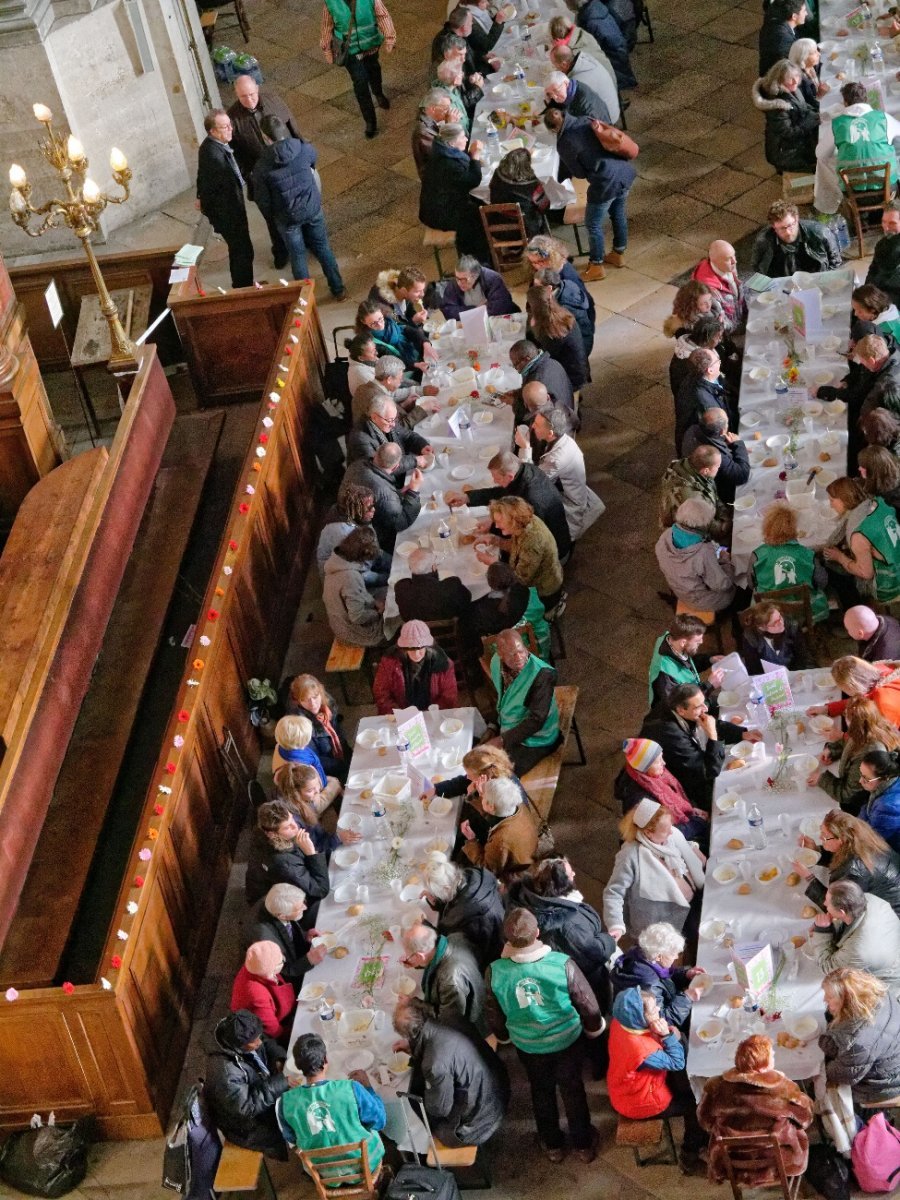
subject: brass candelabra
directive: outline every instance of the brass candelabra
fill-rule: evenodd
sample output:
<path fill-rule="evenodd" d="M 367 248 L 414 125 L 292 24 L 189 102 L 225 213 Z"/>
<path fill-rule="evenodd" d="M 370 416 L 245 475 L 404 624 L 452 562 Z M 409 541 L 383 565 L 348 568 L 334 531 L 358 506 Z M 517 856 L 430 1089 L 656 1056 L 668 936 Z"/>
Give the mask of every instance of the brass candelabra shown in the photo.
<path fill-rule="evenodd" d="M 124 154 L 114 147 L 110 154 L 110 165 L 114 180 L 122 190 L 122 196 L 107 195 L 86 173 L 89 163 L 82 144 L 72 135 L 53 132 L 51 110 L 42 104 L 34 104 L 34 116 L 45 128 L 45 135 L 38 143 L 42 155 L 58 174 L 65 189 L 65 199 L 52 198 L 38 206 L 31 204 L 31 188 L 24 170 L 19 164 L 12 164 L 8 173 L 11 186 L 9 209 L 14 223 L 30 237 L 40 237 L 48 230 L 63 222 L 83 244 L 99 297 L 101 310 L 109 326 L 111 349 L 109 369 L 116 374 L 135 372 L 138 366 L 138 348 L 123 329 L 116 306 L 109 295 L 91 244 L 91 236 L 98 230 L 98 219 L 108 204 L 121 204 L 129 199 L 132 174 Z M 31 228 L 32 216 L 42 216 L 44 220 L 35 228 Z"/>

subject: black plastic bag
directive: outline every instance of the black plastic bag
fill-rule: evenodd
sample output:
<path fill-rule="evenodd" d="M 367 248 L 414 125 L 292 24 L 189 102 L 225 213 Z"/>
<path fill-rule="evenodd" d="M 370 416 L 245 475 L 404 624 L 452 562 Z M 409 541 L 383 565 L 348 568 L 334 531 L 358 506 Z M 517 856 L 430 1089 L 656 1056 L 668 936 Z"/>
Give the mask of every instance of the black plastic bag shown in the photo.
<path fill-rule="evenodd" d="M 11 1135 L 0 1152 L 0 1178 L 20 1191 L 30 1195 L 53 1198 L 64 1196 L 78 1186 L 86 1176 L 88 1143 L 85 1122 L 75 1122 L 74 1124 L 46 1125 L 21 1131 Z"/>
<path fill-rule="evenodd" d="M 809 1145 L 809 1155 L 807 1168 L 804 1179 L 818 1194 L 828 1200 L 850 1200 L 851 1188 L 856 1181 L 852 1181 L 849 1163 L 828 1143 Z"/>

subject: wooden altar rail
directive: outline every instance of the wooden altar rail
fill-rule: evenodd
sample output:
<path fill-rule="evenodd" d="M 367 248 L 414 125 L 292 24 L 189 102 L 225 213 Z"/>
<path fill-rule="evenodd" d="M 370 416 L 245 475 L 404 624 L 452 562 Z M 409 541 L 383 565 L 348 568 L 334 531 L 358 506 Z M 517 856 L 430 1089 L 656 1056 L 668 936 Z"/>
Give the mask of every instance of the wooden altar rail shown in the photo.
<path fill-rule="evenodd" d="M 289 312 L 260 408 L 260 420 L 241 473 L 215 567 L 198 614 L 195 640 L 143 812 L 139 835 L 124 867 L 118 903 L 94 983 L 65 992 L 60 988 L 22 990 L 14 1003 L 0 1003 L 0 1129 L 25 1126 L 34 1111 L 56 1111 L 58 1121 L 94 1113 L 101 1133 L 110 1138 L 157 1136 L 167 1120 L 188 1040 L 192 1009 L 212 941 L 237 837 L 245 816 L 247 774 L 255 772 L 260 746 L 249 720 L 245 684 L 252 675 L 276 678 L 287 644 L 312 547 L 315 518 L 312 460 L 304 444 L 309 406 L 321 399 L 326 352 L 310 284 L 295 285 L 291 294 L 306 301 L 301 317 Z M 285 360 L 283 346 L 291 344 L 293 353 Z M 271 408 L 270 392 L 281 397 Z"/>

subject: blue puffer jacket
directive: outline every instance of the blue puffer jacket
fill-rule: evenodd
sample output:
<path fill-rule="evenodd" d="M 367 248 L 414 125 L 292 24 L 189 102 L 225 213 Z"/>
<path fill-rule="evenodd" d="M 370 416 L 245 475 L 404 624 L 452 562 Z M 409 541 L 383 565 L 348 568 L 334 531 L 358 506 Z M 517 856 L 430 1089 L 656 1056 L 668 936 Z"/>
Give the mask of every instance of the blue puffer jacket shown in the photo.
<path fill-rule="evenodd" d="M 864 820 L 896 851 L 900 854 L 900 777 L 894 779 L 881 791 L 871 797 L 859 814 L 860 819 Z"/>
<path fill-rule="evenodd" d="M 615 73 L 619 90 L 631 89 L 638 85 L 631 67 L 626 39 L 617 21 L 603 0 L 589 0 L 579 10 L 576 20 L 578 25 L 595 38 L 609 59 Z"/>
<path fill-rule="evenodd" d="M 557 149 L 560 158 L 559 179 L 563 180 L 572 177 L 587 179 L 589 183 L 588 194 L 589 201 L 599 203 L 614 199 L 628 192 L 636 176 L 636 171 L 629 161 L 618 157 L 605 150 L 596 137 L 590 119 L 585 117 L 572 117 L 566 114 L 557 138 Z"/>
<path fill-rule="evenodd" d="M 595 304 L 593 298 L 571 263 L 565 262 L 560 272 L 560 285 L 555 294 L 555 299 L 574 316 L 583 339 L 586 356 L 590 356 L 593 347 L 595 332 Z"/>
<path fill-rule="evenodd" d="M 310 143 L 294 138 L 288 138 L 275 143 L 263 150 L 254 168 L 252 176 L 255 200 L 264 216 L 291 225 L 300 224 L 317 216 L 321 210 L 321 200 L 313 169 L 317 160 L 317 152 Z"/>

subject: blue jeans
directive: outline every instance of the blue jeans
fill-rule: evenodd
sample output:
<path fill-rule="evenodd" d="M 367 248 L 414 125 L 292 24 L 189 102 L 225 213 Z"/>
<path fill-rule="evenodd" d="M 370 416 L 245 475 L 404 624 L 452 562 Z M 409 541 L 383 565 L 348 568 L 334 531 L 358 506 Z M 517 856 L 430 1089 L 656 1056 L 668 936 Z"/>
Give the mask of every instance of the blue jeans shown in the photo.
<path fill-rule="evenodd" d="M 299 224 L 281 225 L 280 229 L 289 253 L 294 280 L 308 278 L 307 249 L 315 256 L 321 266 L 332 295 L 338 295 L 345 289 L 337 263 L 329 243 L 323 212 L 320 211 L 316 216 Z"/>
<path fill-rule="evenodd" d="M 589 191 L 585 214 L 585 224 L 589 240 L 589 258 L 592 263 L 602 263 L 605 255 L 605 247 L 603 225 L 608 212 L 613 228 L 613 249 L 621 253 L 627 248 L 628 232 L 626 209 L 627 191 L 611 200 L 597 201 L 592 200 Z"/>

